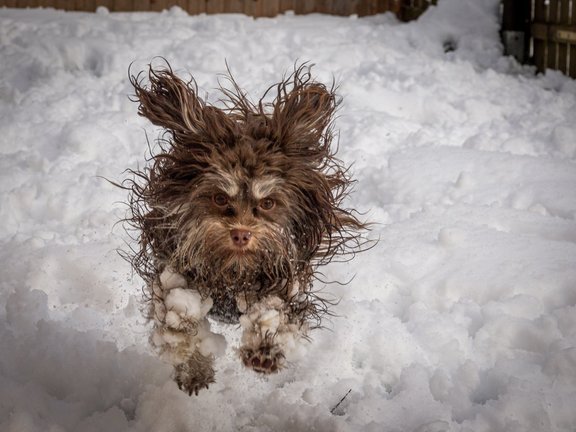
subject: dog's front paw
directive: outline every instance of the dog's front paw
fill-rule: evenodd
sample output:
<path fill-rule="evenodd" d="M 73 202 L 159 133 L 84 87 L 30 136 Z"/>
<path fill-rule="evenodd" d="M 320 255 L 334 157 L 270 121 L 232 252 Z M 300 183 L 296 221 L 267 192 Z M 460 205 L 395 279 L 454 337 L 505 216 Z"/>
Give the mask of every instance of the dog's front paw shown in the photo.
<path fill-rule="evenodd" d="M 214 382 L 214 379 L 205 380 L 203 377 L 192 375 L 185 371 L 179 367 L 184 365 L 178 365 L 175 369 L 175 380 L 178 386 L 178 388 L 186 393 L 190 396 L 193 394 L 197 396 L 201 390 L 208 389 L 210 383 Z"/>
<path fill-rule="evenodd" d="M 240 348 L 240 355 L 245 366 L 259 373 L 268 374 L 275 373 L 284 367 L 285 357 L 281 349 L 276 345 L 265 344 L 254 350 L 250 348 L 244 347 Z"/>
<path fill-rule="evenodd" d="M 212 359 L 195 352 L 191 358 L 187 362 L 178 364 L 174 366 L 174 379 L 177 384 L 179 389 L 191 396 L 193 394 L 198 395 L 199 391 L 208 388 L 211 383 L 215 382 L 215 373 L 212 367 Z"/>

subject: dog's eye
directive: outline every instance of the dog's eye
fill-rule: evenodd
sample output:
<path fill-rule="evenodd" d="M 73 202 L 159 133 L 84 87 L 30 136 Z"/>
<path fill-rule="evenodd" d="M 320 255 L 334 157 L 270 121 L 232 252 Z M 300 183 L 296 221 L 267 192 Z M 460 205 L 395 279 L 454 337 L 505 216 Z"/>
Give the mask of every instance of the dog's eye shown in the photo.
<path fill-rule="evenodd" d="M 259 204 L 260 208 L 267 211 L 272 209 L 275 205 L 275 201 L 273 199 L 269 198 L 265 198 L 261 200 Z"/>
<path fill-rule="evenodd" d="M 212 198 L 215 205 L 216 204 L 218 206 L 224 206 L 228 204 L 229 199 L 227 195 L 223 193 L 215 193 Z"/>

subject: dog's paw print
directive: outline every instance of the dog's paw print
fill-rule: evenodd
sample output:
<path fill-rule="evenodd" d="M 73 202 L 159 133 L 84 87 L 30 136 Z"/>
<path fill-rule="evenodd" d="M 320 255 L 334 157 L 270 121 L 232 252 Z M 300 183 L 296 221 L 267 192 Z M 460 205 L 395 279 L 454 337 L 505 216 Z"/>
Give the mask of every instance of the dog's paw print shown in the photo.
<path fill-rule="evenodd" d="M 200 390 L 207 389 L 211 383 L 215 382 L 214 375 L 214 371 L 212 368 L 200 370 L 194 370 L 189 363 L 181 363 L 183 364 L 176 365 L 174 369 L 174 379 L 178 386 L 178 388 L 186 393 L 190 396 L 193 394 L 197 396 Z"/>
<path fill-rule="evenodd" d="M 276 346 L 265 345 L 255 350 L 247 348 L 243 348 L 240 350 L 243 363 L 247 367 L 259 373 L 268 374 L 275 373 L 284 367 L 284 355 L 281 350 Z"/>

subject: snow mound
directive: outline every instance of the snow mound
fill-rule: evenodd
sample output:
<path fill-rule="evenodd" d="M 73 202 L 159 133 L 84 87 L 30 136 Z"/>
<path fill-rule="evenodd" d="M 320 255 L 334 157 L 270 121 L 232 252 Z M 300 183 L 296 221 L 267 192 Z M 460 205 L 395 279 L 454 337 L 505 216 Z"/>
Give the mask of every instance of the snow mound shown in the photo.
<path fill-rule="evenodd" d="M 389 14 L 372 17 L 286 16 L 256 20 L 241 15 L 189 16 L 177 7 L 161 13 L 68 13 L 47 9 L 24 10 L 0 9 L 0 263 L 0 430 L 4 432 L 194 431 L 504 431 L 573 432 L 576 428 L 576 248 L 576 85 L 557 72 L 532 77 L 532 70 L 503 57 L 498 35 L 498 0 L 443 0 L 415 22 L 403 24 Z M 141 71 L 156 56 L 164 56 L 182 77 L 191 72 L 208 99 L 215 102 L 218 75 L 229 64 L 238 83 L 256 99 L 297 62 L 311 60 L 317 79 L 329 82 L 335 76 L 344 102 L 335 125 L 340 130 L 339 157 L 351 165 L 358 184 L 347 202 L 375 223 L 370 236 L 380 243 L 348 263 L 334 263 L 323 269 L 324 279 L 349 283 L 315 285 L 339 300 L 324 331 L 315 331 L 304 355 L 279 374 L 264 378 L 244 370 L 234 350 L 240 343 L 241 328 L 207 321 L 201 351 L 216 355 L 217 383 L 194 399 L 179 391 L 170 377 L 170 369 L 149 349 L 150 324 L 142 317 L 141 283 L 115 251 L 131 240 L 116 222 L 125 216 L 125 193 L 103 179 L 121 180 L 125 169 L 142 166 L 147 152 L 146 134 L 152 142 L 160 132 L 137 115 L 126 70 Z M 186 290 L 185 281 L 167 273 L 162 281 L 171 288 L 167 301 L 174 325 L 188 316 L 202 316 L 210 304 Z M 262 316 L 273 330 L 276 316 Z"/>

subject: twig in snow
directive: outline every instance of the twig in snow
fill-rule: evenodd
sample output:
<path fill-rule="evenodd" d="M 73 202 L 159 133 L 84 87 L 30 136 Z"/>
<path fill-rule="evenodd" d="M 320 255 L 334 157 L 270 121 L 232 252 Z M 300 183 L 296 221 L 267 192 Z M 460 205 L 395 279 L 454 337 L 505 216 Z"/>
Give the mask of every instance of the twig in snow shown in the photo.
<path fill-rule="evenodd" d="M 334 414 L 334 411 L 338 408 L 348 395 L 349 394 L 351 393 L 352 389 L 349 389 L 349 390 L 341 399 L 331 410 L 331 414 Z"/>

